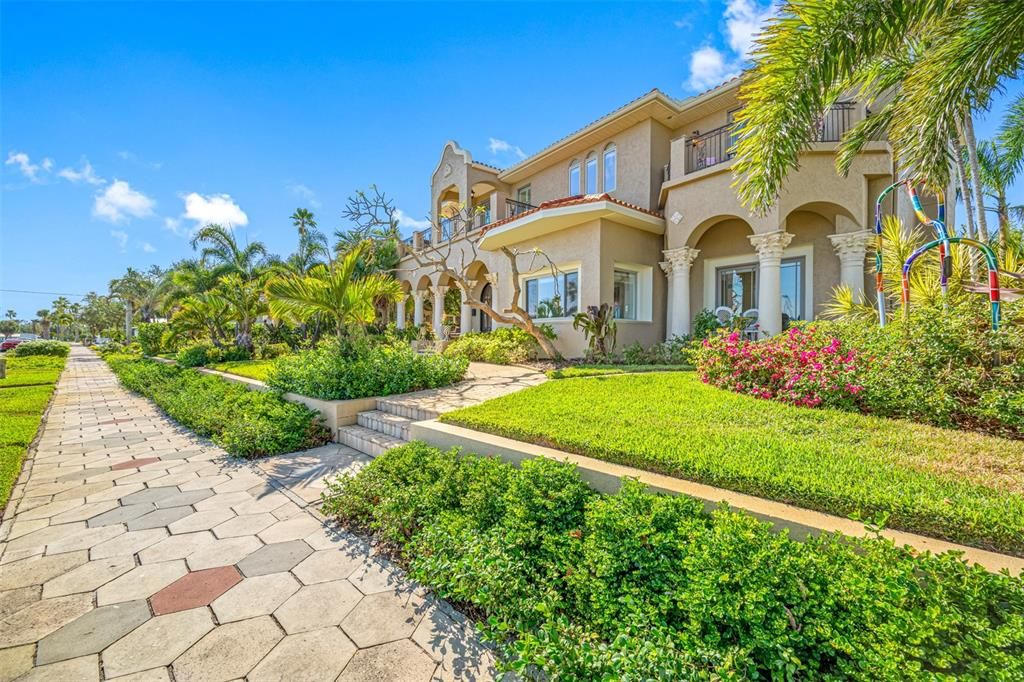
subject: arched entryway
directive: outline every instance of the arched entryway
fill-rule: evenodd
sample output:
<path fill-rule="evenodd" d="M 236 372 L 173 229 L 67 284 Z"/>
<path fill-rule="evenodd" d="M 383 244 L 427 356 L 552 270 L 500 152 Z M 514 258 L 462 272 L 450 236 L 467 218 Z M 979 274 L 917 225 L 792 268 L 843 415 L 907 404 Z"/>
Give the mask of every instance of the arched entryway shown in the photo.
<path fill-rule="evenodd" d="M 480 297 L 481 302 L 493 307 L 493 287 L 489 282 L 485 282 L 481 290 Z M 481 312 L 479 325 L 481 332 L 490 332 L 493 328 L 493 321 L 489 316 Z"/>

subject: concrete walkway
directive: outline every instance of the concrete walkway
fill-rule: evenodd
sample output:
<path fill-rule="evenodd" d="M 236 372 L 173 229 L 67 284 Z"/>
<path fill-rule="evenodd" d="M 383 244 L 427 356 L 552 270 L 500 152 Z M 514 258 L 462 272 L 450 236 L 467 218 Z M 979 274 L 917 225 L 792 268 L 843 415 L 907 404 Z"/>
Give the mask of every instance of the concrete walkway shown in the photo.
<path fill-rule="evenodd" d="M 75 347 L 62 377 L 35 456 L 27 462 L 0 527 L 0 680 L 293 680 L 491 680 L 493 655 L 474 638 L 471 625 L 444 603 L 428 595 L 354 536 L 325 524 L 315 511 L 313 490 L 299 483 L 320 480 L 323 463 L 314 451 L 267 460 L 262 467 L 229 458 L 222 450 L 174 425 L 149 402 L 122 389 L 107 366 L 89 350 Z M 331 459 L 331 470 L 359 466 L 364 460 L 339 450 Z"/>

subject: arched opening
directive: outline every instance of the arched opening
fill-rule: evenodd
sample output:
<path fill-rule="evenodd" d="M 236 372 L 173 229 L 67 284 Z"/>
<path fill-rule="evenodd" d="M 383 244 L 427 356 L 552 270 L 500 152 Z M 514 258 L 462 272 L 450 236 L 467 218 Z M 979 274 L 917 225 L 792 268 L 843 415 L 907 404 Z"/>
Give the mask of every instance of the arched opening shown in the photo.
<path fill-rule="evenodd" d="M 470 222 L 473 230 L 479 228 L 492 222 L 495 218 L 493 201 L 497 188 L 493 183 L 480 181 L 473 184 L 471 188 L 471 198 L 470 202 L 471 208 Z"/>
<path fill-rule="evenodd" d="M 481 302 L 489 306 L 493 306 L 493 287 L 489 282 L 485 282 L 481 290 L 480 297 Z M 479 331 L 484 332 L 490 332 L 493 328 L 493 321 L 488 315 L 481 313 L 479 317 Z"/>
<path fill-rule="evenodd" d="M 842 264 L 830 237 L 864 230 L 856 222 L 850 211 L 841 205 L 830 202 L 808 202 L 793 209 L 787 214 L 783 223 L 786 233 L 793 235 L 787 250 L 788 258 L 783 260 L 781 275 L 783 324 L 793 319 L 812 319 L 822 312 L 836 286 L 842 283 Z M 859 278 L 859 291 L 864 291 L 867 284 L 862 266 Z"/>
<path fill-rule="evenodd" d="M 461 217 L 464 206 L 460 192 L 457 186 L 451 185 L 440 192 L 438 199 L 437 212 L 437 219 L 440 230 L 440 237 L 442 241 L 450 239 L 457 231 L 458 223 Z"/>
<path fill-rule="evenodd" d="M 726 318 L 756 309 L 758 292 L 758 258 L 749 239 L 754 233 L 749 223 L 743 219 L 733 215 L 721 215 L 704 221 L 691 233 L 689 246 L 698 250 L 700 254 L 691 267 L 690 308 L 694 316 L 704 308 L 713 311 L 721 318 Z"/>

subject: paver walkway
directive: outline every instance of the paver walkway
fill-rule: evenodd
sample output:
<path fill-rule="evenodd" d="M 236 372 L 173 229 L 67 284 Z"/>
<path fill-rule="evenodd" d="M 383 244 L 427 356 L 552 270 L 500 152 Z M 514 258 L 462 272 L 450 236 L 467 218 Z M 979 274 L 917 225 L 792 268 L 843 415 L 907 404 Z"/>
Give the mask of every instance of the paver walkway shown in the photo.
<path fill-rule="evenodd" d="M 231 459 L 222 450 L 176 426 L 147 401 L 122 389 L 105 363 L 88 350 L 74 347 L 58 387 L 36 454 L 27 463 L 0 528 L 0 680 L 284 680 L 491 680 L 493 655 L 476 640 L 465 618 L 412 583 L 354 536 L 323 523 L 311 504 L 255 465 Z M 280 460 L 301 471 L 306 452 Z"/>

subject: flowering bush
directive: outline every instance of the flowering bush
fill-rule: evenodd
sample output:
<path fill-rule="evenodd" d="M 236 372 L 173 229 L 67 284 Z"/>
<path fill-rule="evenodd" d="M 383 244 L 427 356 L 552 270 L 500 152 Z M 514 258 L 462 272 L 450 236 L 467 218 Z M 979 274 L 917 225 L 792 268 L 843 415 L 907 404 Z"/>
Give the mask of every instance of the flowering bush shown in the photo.
<path fill-rule="evenodd" d="M 703 382 L 722 388 L 759 397 L 807 407 L 823 406 L 850 409 L 856 407 L 863 387 L 858 381 L 858 357 L 856 351 L 845 347 L 839 338 L 822 332 L 817 326 L 804 328 L 793 327 L 787 332 L 760 342 L 746 340 L 740 331 L 724 331 L 705 340 L 696 354 L 697 369 Z"/>

